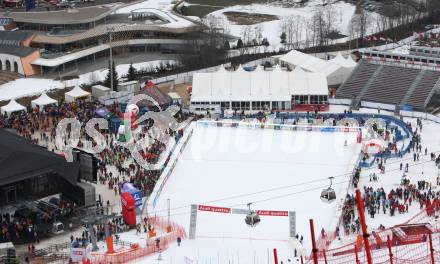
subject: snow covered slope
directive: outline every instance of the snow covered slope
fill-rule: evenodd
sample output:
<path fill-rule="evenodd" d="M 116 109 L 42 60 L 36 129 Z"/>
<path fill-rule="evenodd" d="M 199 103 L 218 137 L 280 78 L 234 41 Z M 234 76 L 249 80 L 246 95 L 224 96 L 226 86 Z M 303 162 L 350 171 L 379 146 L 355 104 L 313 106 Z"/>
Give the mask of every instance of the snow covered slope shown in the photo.
<path fill-rule="evenodd" d="M 348 180 L 348 171 L 352 170 L 354 161 L 360 150 L 360 145 L 356 144 L 356 133 L 329 133 L 259 129 L 202 127 L 198 126 L 182 154 L 153 211 L 148 213 L 166 216 L 167 199 L 171 199 L 171 220 L 189 228 L 189 204 L 203 204 L 245 209 L 248 202 L 254 202 L 253 208 L 257 210 L 279 210 L 296 211 L 296 229 L 298 234 L 308 238 L 308 218 L 315 219 L 316 233 L 323 227 L 327 229 L 335 224 L 338 201 L 331 204 L 323 203 L 320 199 L 320 191 L 329 185 L 327 177 L 347 174 L 337 180 L 341 182 Z M 257 227 L 251 228 L 244 223 L 244 215 L 224 214 L 198 211 L 196 241 L 186 240 L 180 248 L 172 248 L 163 253 L 166 263 L 183 261 L 184 257 L 204 263 L 220 255 L 224 263 L 240 259 L 240 263 L 252 263 L 254 257 L 267 262 L 267 250 L 278 249 L 281 258 L 285 260 L 293 255 L 293 247 L 289 240 L 288 217 L 262 217 L 262 221 Z M 347 184 L 336 184 L 335 189 L 339 195 L 345 191 Z M 348 146 L 344 147 L 344 140 L 348 140 Z M 306 248 L 311 247 L 304 239 Z"/>

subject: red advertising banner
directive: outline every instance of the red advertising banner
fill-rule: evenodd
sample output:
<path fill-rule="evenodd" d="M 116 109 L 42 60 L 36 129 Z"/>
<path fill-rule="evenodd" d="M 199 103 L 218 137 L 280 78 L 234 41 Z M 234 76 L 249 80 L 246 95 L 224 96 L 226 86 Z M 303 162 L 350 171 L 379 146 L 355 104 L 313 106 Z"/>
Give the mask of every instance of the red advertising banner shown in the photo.
<path fill-rule="evenodd" d="M 280 216 L 287 217 L 288 215 L 288 211 L 280 211 L 264 210 L 257 210 L 256 213 L 261 216 Z"/>
<path fill-rule="evenodd" d="M 231 208 L 219 207 L 212 206 L 198 205 L 198 210 L 201 211 L 207 211 L 219 213 L 227 213 L 227 214 L 231 213 Z"/>

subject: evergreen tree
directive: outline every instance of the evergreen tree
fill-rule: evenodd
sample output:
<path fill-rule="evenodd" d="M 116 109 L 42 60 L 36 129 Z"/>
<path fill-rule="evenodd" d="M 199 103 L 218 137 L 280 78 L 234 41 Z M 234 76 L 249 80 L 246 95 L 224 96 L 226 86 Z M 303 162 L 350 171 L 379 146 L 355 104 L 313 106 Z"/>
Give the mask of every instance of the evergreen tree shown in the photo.
<path fill-rule="evenodd" d="M 228 40 L 226 40 L 224 44 L 224 48 L 225 50 L 229 50 L 230 48 L 230 44 Z"/>
<path fill-rule="evenodd" d="M 283 32 L 280 37 L 282 45 L 283 44 L 287 43 L 286 42 L 286 39 L 287 37 L 285 32 Z"/>
<path fill-rule="evenodd" d="M 136 68 L 134 68 L 132 63 L 131 62 L 128 70 L 127 77 L 128 81 L 132 81 L 136 79 L 136 76 L 137 72 Z"/>
<path fill-rule="evenodd" d="M 262 45 L 267 46 L 265 47 L 269 46 L 270 43 L 269 42 L 267 38 L 264 38 L 262 41 Z"/>
<path fill-rule="evenodd" d="M 108 87 L 114 91 L 117 91 L 118 77 L 118 75 L 116 71 L 115 64 L 113 61 L 113 65 L 110 65 L 110 60 L 109 63 L 108 72 L 106 77 L 103 83 L 104 86 Z M 113 87 L 111 87 L 111 70 L 113 73 Z"/>
<path fill-rule="evenodd" d="M 238 38 L 237 44 L 237 48 L 242 48 L 243 46 L 243 42 L 241 38 L 239 40 Z"/>

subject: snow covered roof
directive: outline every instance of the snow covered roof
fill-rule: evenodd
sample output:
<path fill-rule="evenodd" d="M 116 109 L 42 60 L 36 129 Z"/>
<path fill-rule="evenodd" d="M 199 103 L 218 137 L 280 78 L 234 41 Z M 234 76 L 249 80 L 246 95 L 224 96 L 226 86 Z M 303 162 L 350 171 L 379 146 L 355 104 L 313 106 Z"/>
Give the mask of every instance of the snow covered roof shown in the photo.
<path fill-rule="evenodd" d="M 298 68 L 294 71 L 290 72 L 282 70 L 278 65 L 271 71 L 264 71 L 261 67 L 251 72 L 247 72 L 240 67 L 235 71 L 230 72 L 220 68 L 218 71 L 209 73 L 195 73 L 193 79 L 191 101 L 195 101 L 199 102 L 210 101 L 291 101 L 291 95 L 297 94 L 328 95 L 327 81 L 325 76 L 321 74 L 308 72 Z"/>
<path fill-rule="evenodd" d="M 6 105 L 1 107 L 1 113 L 3 114 L 7 113 L 8 114 L 15 112 L 21 111 L 25 111 L 26 109 L 26 107 L 16 102 L 15 99 L 11 99 L 9 103 Z"/>
<path fill-rule="evenodd" d="M 56 89 L 60 89 L 64 88 L 63 84 L 59 81 L 49 80 L 51 79 L 26 78 L 20 78 L 2 85 L 0 85 L 0 101 L 5 101 L 9 100 L 13 98 L 19 98 L 28 96 L 39 95 L 43 92 Z"/>
<path fill-rule="evenodd" d="M 47 105 L 56 104 L 58 103 L 57 100 L 50 98 L 46 93 L 42 93 L 38 98 L 31 101 L 32 106 L 34 107 L 39 106 L 43 106 Z"/>
<path fill-rule="evenodd" d="M 328 76 L 339 69 L 341 66 L 331 62 L 315 57 L 311 55 L 294 50 L 293 50 L 279 58 L 280 60 L 296 67 L 300 67 L 308 71 L 318 73 L 325 74 L 323 75 Z"/>
<path fill-rule="evenodd" d="M 350 57 L 352 56 L 348 55 L 347 59 L 344 58 L 340 52 L 338 52 L 338 53 L 335 58 L 334 58 L 330 60 L 329 61 L 338 65 L 342 67 L 349 68 L 354 67 L 358 64 Z"/>

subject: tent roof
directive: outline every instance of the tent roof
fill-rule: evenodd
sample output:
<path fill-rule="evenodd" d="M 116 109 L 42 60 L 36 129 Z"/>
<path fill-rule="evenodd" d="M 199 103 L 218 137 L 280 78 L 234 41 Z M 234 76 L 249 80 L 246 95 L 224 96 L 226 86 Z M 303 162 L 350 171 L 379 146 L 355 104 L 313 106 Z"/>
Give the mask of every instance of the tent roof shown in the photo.
<path fill-rule="evenodd" d="M 1 111 L 4 112 L 13 112 L 26 110 L 26 107 L 21 105 L 14 100 L 16 99 L 11 99 L 9 103 L 6 105 L 1 107 Z"/>
<path fill-rule="evenodd" d="M 270 71 L 265 71 L 261 69 L 257 69 L 251 72 L 239 70 L 232 72 L 225 71 L 206 73 L 195 73 L 193 77 L 193 86 L 192 90 L 191 101 L 201 102 L 230 101 L 290 101 L 292 95 L 296 94 L 305 95 L 328 95 L 327 80 L 323 74 L 307 72 L 298 67 L 293 72 L 284 71 L 279 66 Z"/>
<path fill-rule="evenodd" d="M 357 63 L 354 59 L 353 59 L 351 55 L 349 55 L 346 60 L 351 63 L 355 65 L 356 67 Z"/>
<path fill-rule="evenodd" d="M 318 73 L 325 74 L 323 75 L 328 76 L 339 69 L 341 66 L 331 62 L 315 57 L 311 55 L 294 50 L 293 50 L 279 58 L 280 60 L 287 63 L 295 66 L 300 67 L 308 71 Z"/>
<path fill-rule="evenodd" d="M 0 185 L 4 185 L 10 183 L 33 177 L 43 173 L 53 171 L 73 184 L 77 183 L 77 178 L 79 171 L 79 163 L 74 162 L 72 163 L 67 162 L 64 158 L 40 146 L 32 144 L 25 139 L 4 129 L 0 129 L 0 166 L 1 170 L 0 177 Z"/>
<path fill-rule="evenodd" d="M 141 92 L 149 96 L 157 102 L 161 107 L 164 106 L 171 105 L 172 103 L 172 98 L 166 93 L 160 90 L 156 85 L 150 86 L 146 85 Z M 151 107 L 156 105 L 152 102 L 148 101 L 142 101 L 138 104 L 141 106 L 147 106 Z"/>
<path fill-rule="evenodd" d="M 328 95 L 328 91 L 326 78 L 323 74 L 307 72 L 303 70 L 298 66 L 293 72 L 293 79 L 295 80 L 293 88 L 292 95 Z"/>
<path fill-rule="evenodd" d="M 335 58 L 331 59 L 330 62 L 334 63 L 342 67 L 349 68 L 354 67 L 358 64 L 357 63 L 353 61 L 350 55 L 349 54 L 347 59 L 344 58 L 340 52 L 339 51 Z"/>
<path fill-rule="evenodd" d="M 57 100 L 50 98 L 46 93 L 42 93 L 38 98 L 31 101 L 33 103 L 37 105 L 42 106 L 53 104 L 56 104 L 57 102 Z"/>
<path fill-rule="evenodd" d="M 89 96 L 90 94 L 89 92 L 85 91 L 78 86 L 75 87 L 75 88 L 70 91 L 65 93 L 65 95 L 67 95 L 75 98 L 80 97 Z"/>

